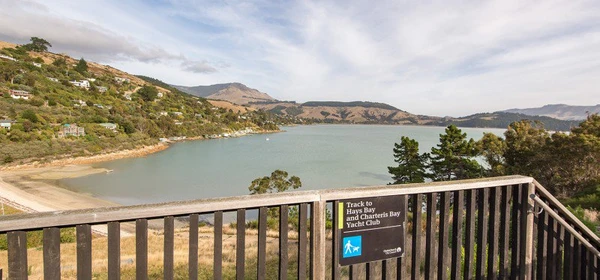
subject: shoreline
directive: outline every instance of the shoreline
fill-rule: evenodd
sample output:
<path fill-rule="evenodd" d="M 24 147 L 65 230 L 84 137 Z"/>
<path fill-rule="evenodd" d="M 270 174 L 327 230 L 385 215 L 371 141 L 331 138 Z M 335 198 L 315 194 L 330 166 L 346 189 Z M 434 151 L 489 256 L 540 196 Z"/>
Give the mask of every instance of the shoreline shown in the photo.
<path fill-rule="evenodd" d="M 92 164 L 128 158 L 137 158 L 160 152 L 170 147 L 169 143 L 202 140 L 211 140 L 200 136 L 166 143 L 162 142 L 151 146 L 145 146 L 137 149 L 125 150 L 103 154 L 83 157 L 57 159 L 47 162 L 34 162 L 25 164 L 0 167 L 0 202 L 28 213 L 108 207 L 120 206 L 120 204 L 94 197 L 90 194 L 73 191 L 59 186 L 56 181 L 61 179 L 81 177 L 94 174 L 107 173 L 112 171 L 104 168 L 94 168 Z M 260 134 L 267 134 L 281 132 L 282 130 L 276 131 L 258 131 L 245 135 Z"/>

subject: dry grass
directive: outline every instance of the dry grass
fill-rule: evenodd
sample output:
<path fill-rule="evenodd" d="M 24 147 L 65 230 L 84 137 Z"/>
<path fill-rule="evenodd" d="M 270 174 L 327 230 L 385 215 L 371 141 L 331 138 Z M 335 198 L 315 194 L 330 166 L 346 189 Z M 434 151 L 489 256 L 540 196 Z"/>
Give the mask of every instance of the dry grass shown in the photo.
<path fill-rule="evenodd" d="M 199 227 L 198 257 L 200 274 L 205 276 L 212 275 L 214 254 L 214 228 L 209 226 Z M 162 231 L 149 230 L 148 237 L 148 268 L 151 278 L 162 278 L 164 255 L 164 239 Z M 189 243 L 189 228 L 175 230 L 174 249 L 174 262 L 177 278 L 182 279 L 187 278 Z M 108 253 L 107 238 L 103 236 L 94 236 L 92 243 L 92 263 L 94 278 L 103 279 L 107 277 Z M 227 226 L 223 228 L 223 273 L 232 277 L 235 275 L 236 243 L 237 236 L 234 228 Z M 121 272 L 124 279 L 135 276 L 136 250 L 136 243 L 135 236 L 121 238 Z M 61 279 L 76 279 L 76 270 L 77 266 L 76 257 L 76 243 L 61 244 Z M 256 268 L 256 259 L 258 248 L 258 237 L 257 230 L 246 229 L 246 244 L 245 249 L 247 273 L 251 275 Z M 30 279 L 43 279 L 43 252 L 42 247 L 28 248 L 28 271 L 30 271 Z M 267 256 L 276 262 L 279 250 L 278 241 L 279 235 L 277 231 L 267 231 Z M 290 263 L 292 263 L 297 252 L 295 244 L 298 234 L 290 231 L 289 238 Z M 0 251 L 0 267 L 7 263 L 7 251 Z M 274 265 L 276 274 L 278 265 Z"/>

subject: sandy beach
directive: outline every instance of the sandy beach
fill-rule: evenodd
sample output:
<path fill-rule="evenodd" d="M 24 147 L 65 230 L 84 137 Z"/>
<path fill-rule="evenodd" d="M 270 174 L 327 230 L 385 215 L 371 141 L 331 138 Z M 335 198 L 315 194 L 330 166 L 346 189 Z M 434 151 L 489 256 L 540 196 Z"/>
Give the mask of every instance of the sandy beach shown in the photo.
<path fill-rule="evenodd" d="M 165 144 L 158 144 L 134 150 L 128 150 L 94 156 L 62 159 L 57 160 L 46 163 L 33 163 L 25 165 L 13 165 L 0 168 L 0 202 L 29 213 L 40 212 L 118 206 L 118 204 L 95 198 L 90 195 L 75 192 L 56 186 L 54 182 L 61 179 L 81 177 L 93 174 L 110 172 L 102 168 L 94 168 L 89 164 L 100 162 L 133 157 L 139 157 L 161 151 L 169 147 Z"/>

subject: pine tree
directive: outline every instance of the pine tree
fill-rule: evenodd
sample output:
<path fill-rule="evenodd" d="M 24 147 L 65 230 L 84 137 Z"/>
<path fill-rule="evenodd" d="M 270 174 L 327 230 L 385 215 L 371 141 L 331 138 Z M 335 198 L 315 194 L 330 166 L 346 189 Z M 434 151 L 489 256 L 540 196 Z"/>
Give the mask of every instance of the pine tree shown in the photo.
<path fill-rule="evenodd" d="M 395 142 L 393 151 L 395 160 L 399 165 L 396 167 L 388 167 L 388 172 L 393 175 L 392 177 L 394 181 L 393 184 L 419 183 L 424 181 L 426 174 L 426 167 L 429 156 L 427 153 L 419 154 L 419 143 L 415 140 L 402 135 L 400 144 L 396 143 Z"/>
<path fill-rule="evenodd" d="M 431 178 L 435 181 L 441 181 L 474 178 L 481 177 L 483 170 L 480 164 L 474 158 L 479 154 L 474 139 L 467 140 L 466 134 L 453 125 L 446 127 L 445 134 L 440 134 L 440 143 L 431 149 L 431 162 L 430 166 L 431 174 Z"/>

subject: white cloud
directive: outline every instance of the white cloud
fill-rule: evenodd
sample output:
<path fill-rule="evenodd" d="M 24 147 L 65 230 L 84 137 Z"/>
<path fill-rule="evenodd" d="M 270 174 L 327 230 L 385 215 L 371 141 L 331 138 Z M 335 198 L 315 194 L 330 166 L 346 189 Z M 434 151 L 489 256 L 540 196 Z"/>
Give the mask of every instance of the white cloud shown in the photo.
<path fill-rule="evenodd" d="M 476 1 L 410 2 L 398 1 L 358 2 L 302 1 L 279 3 L 268 1 L 253 1 L 203 2 L 174 0 L 156 5 L 145 2 L 61 2 L 37 5 L 22 1 L 11 11 L 0 11 L 0 35 L 23 40 L 31 36 L 49 37 L 54 45 L 74 53 L 105 60 L 116 57 L 114 64 L 132 72 L 150 75 L 168 82 L 191 85 L 238 81 L 267 92 L 280 99 L 304 101 L 313 100 L 367 100 L 385 102 L 413 113 L 437 115 L 464 115 L 484 111 L 492 111 L 515 107 L 530 107 L 553 103 L 590 104 L 600 103 L 600 80 L 596 78 L 600 73 L 600 4 L 596 1 Z M 10 22 L 16 22 L 25 27 L 15 31 Z"/>

